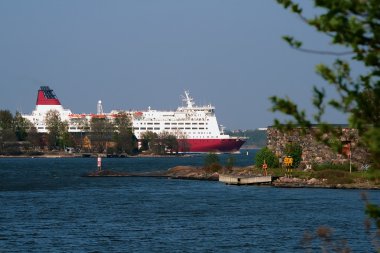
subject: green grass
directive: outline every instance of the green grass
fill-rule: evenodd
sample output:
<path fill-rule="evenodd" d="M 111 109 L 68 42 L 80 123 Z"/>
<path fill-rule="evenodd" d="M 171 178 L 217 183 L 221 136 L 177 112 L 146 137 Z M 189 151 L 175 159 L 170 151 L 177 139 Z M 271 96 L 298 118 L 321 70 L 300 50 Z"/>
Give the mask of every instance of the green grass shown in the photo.
<path fill-rule="evenodd" d="M 285 174 L 289 174 L 289 172 L 286 172 L 285 168 L 271 168 L 267 170 L 269 175 L 281 177 L 285 175 Z M 301 170 L 293 169 L 292 169 L 290 174 L 294 177 L 296 177 L 304 179 L 310 179 L 310 172 L 306 172 Z"/>
<path fill-rule="evenodd" d="M 377 185 L 380 185 L 380 170 L 373 169 L 369 169 L 369 170 L 361 172 L 357 172 L 353 173 L 354 177 L 358 180 L 363 181 L 370 181 Z"/>
<path fill-rule="evenodd" d="M 312 168 L 316 171 L 333 170 L 345 171 L 349 172 L 350 171 L 350 167 L 349 163 L 339 164 L 325 163 L 323 164 L 313 164 Z M 353 171 L 357 171 L 357 168 L 353 165 L 352 164 L 351 170 Z"/>
<path fill-rule="evenodd" d="M 327 184 L 335 185 L 338 184 L 349 184 L 353 183 L 366 182 L 370 181 L 373 185 L 380 185 L 380 170 L 372 169 L 365 171 L 356 171 L 354 167 L 352 170 L 352 173 L 349 173 L 349 164 L 338 165 L 330 164 L 324 164 L 313 167 L 313 171 L 305 171 L 297 169 L 292 169 L 291 175 L 294 177 L 308 180 L 312 178 L 323 179 L 327 179 Z M 286 174 L 285 168 L 268 168 L 268 174 L 274 176 L 282 177 Z M 259 168 L 255 166 L 250 166 L 245 169 L 248 170 L 253 174 L 262 174 L 263 172 L 262 168 Z"/>
<path fill-rule="evenodd" d="M 320 179 L 327 179 L 327 183 L 330 184 L 347 184 L 354 183 L 354 176 L 348 172 L 340 170 L 326 169 L 328 170 L 315 171 L 311 173 L 315 178 Z"/>

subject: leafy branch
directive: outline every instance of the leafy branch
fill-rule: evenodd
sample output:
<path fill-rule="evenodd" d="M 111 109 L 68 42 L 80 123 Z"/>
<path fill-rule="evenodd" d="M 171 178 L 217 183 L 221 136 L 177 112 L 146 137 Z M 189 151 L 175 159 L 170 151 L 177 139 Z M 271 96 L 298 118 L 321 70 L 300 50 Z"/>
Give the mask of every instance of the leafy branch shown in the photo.
<path fill-rule="evenodd" d="M 280 5 L 299 16 L 304 22 L 313 27 L 319 32 L 329 36 L 331 44 L 342 46 L 350 49 L 349 51 L 339 52 L 305 49 L 301 41 L 296 40 L 290 36 L 282 37 L 290 46 L 298 51 L 326 55 L 342 56 L 351 55 L 353 60 L 362 63 L 366 68 L 366 72 L 352 79 L 350 64 L 346 61 L 338 58 L 331 67 L 320 63 L 316 68 L 316 72 L 330 85 L 335 89 L 338 97 L 327 101 L 325 89 L 313 86 L 313 105 L 316 111 L 311 120 L 307 118 L 304 110 L 300 110 L 297 105 L 288 98 L 279 98 L 275 96 L 270 97 L 273 112 L 279 111 L 293 119 L 282 123 L 276 119 L 274 124 L 283 129 L 290 129 L 295 126 L 310 130 L 313 121 L 319 128 L 315 135 L 324 142 L 328 142 L 322 137 L 328 134 L 339 140 L 339 129 L 330 126 L 323 118 L 327 107 L 331 107 L 347 115 L 348 122 L 350 127 L 358 129 L 360 137 L 360 143 L 367 147 L 372 156 L 372 162 L 375 167 L 380 168 L 380 45 L 380 0 L 354 0 L 350 1 L 342 0 L 314 0 L 314 5 L 322 13 L 310 18 L 305 17 L 300 4 L 290 0 L 276 0 Z"/>

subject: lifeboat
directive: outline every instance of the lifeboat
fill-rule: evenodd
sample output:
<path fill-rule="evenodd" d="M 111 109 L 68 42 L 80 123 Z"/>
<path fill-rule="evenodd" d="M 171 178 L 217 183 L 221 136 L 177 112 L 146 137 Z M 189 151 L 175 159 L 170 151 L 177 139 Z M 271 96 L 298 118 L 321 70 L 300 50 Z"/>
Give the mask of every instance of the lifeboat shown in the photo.
<path fill-rule="evenodd" d="M 74 119 L 75 118 L 85 118 L 86 115 L 84 114 L 69 114 L 69 117 Z"/>
<path fill-rule="evenodd" d="M 104 119 L 106 118 L 106 115 L 102 114 L 91 114 L 91 118 L 95 118 Z"/>
<path fill-rule="evenodd" d="M 135 112 L 134 115 L 135 118 L 141 118 L 143 114 L 143 112 L 139 111 L 140 112 Z"/>

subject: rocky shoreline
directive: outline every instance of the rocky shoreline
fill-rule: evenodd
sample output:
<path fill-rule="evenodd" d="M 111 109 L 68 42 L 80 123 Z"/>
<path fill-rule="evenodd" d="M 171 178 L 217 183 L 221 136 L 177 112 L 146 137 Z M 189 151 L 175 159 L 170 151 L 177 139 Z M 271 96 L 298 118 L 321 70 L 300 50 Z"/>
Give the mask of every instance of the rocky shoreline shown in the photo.
<path fill-rule="evenodd" d="M 87 173 L 82 176 L 89 177 L 161 177 L 173 179 L 199 180 L 218 181 L 219 177 L 219 173 L 208 173 L 202 168 L 195 167 L 189 166 L 177 166 L 166 171 L 159 171 L 139 173 L 120 172 L 109 170 L 103 170 L 99 171 L 99 170 Z"/>
<path fill-rule="evenodd" d="M 328 184 L 327 180 L 325 179 L 320 180 L 315 178 L 312 178 L 308 180 L 304 179 L 296 178 L 292 178 L 280 177 L 280 178 L 273 182 L 272 181 L 272 185 L 276 187 L 289 188 L 318 188 L 341 189 L 352 189 L 375 190 L 380 190 L 380 186 L 375 185 L 369 182 L 370 181 L 364 182 L 359 182 L 347 184 Z"/>
<path fill-rule="evenodd" d="M 146 157 L 161 158 L 165 158 L 178 157 L 178 155 L 162 155 L 148 154 L 126 155 L 110 155 L 102 154 L 76 153 L 72 154 L 63 152 L 55 153 L 56 152 L 52 152 L 50 153 L 45 153 L 41 155 L 0 155 L 0 159 L 3 158 L 96 158 L 99 156 L 103 158 L 142 158 Z M 184 155 L 180 155 L 180 157 L 190 157 L 193 155 L 186 154 L 182 154 Z"/>
<path fill-rule="evenodd" d="M 206 169 L 201 167 L 185 166 L 176 166 L 165 171 L 161 171 L 140 173 L 131 173 L 111 171 L 109 170 L 96 171 L 88 173 L 83 176 L 90 177 L 157 177 L 173 179 L 196 180 L 219 181 L 219 175 L 221 174 L 226 175 L 245 176 L 255 176 L 252 174 L 248 173 L 246 169 L 242 168 L 230 171 L 216 172 L 211 172 Z M 276 177 L 276 179 L 270 184 L 274 187 L 283 188 L 314 188 L 337 189 L 352 189 L 375 190 L 380 190 L 380 186 L 369 181 L 365 182 L 358 182 L 347 184 L 329 184 L 326 179 L 318 179 L 314 178 L 308 179 L 280 177 Z"/>
<path fill-rule="evenodd" d="M 245 177 L 246 176 L 260 176 L 251 170 L 251 168 L 234 168 L 230 170 L 225 169 L 221 171 L 215 172 L 210 171 L 202 167 L 186 166 L 176 166 L 165 171 L 138 173 L 134 173 L 120 172 L 109 170 L 95 171 L 87 173 L 81 176 L 90 177 L 158 177 L 174 179 L 196 180 L 219 181 L 219 174 Z M 347 184 L 329 184 L 327 179 L 319 179 L 313 178 L 307 179 L 303 179 L 295 177 L 287 178 L 289 177 L 278 177 L 270 183 L 273 187 L 286 188 L 316 188 L 339 189 L 352 189 L 375 190 L 380 190 L 380 186 L 371 181 L 367 181 L 355 182 Z M 73 154 L 62 152 L 50 152 L 42 155 L 34 156 L 25 155 L 17 156 L 0 156 L 0 158 L 61 158 L 94 158 L 98 156 L 94 154 L 90 154 L 90 156 L 85 156 L 82 154 Z M 154 156 L 156 155 L 141 154 L 143 155 L 131 156 L 124 156 L 121 158 L 161 157 L 164 156 Z M 167 156 L 171 158 L 176 156 Z"/>

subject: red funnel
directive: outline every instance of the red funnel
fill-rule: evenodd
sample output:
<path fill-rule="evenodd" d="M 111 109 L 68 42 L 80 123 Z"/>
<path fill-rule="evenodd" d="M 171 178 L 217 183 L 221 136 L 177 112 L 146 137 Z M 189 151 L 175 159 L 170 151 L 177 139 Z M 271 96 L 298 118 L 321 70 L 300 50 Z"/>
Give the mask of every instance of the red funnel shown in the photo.
<path fill-rule="evenodd" d="M 41 86 L 38 92 L 36 105 L 61 105 L 60 101 L 58 99 L 54 93 L 52 89 L 49 88 L 49 86 Z"/>

